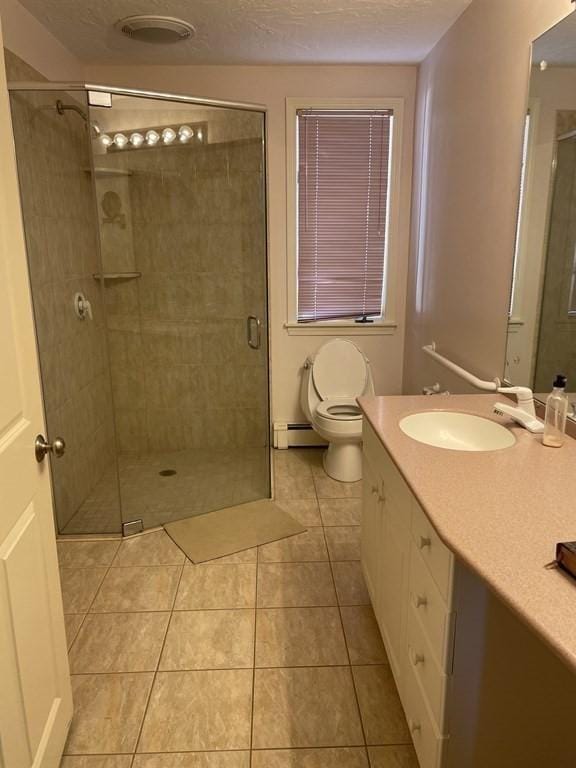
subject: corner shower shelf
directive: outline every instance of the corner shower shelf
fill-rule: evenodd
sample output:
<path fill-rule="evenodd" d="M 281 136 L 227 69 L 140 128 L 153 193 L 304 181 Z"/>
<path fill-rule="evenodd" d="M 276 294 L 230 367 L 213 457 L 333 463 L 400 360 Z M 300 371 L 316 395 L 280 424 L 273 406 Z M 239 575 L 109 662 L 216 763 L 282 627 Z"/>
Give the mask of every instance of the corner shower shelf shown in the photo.
<path fill-rule="evenodd" d="M 99 166 L 95 166 L 93 170 L 95 176 L 100 177 L 112 177 L 133 176 L 132 171 L 124 169 L 112 168 L 105 167 Z M 84 168 L 83 170 L 88 173 L 92 173 L 92 168 Z"/>
<path fill-rule="evenodd" d="M 94 279 L 115 280 L 133 279 L 141 277 L 142 273 L 135 271 L 133 272 L 117 272 L 99 273 L 95 273 L 92 275 Z"/>

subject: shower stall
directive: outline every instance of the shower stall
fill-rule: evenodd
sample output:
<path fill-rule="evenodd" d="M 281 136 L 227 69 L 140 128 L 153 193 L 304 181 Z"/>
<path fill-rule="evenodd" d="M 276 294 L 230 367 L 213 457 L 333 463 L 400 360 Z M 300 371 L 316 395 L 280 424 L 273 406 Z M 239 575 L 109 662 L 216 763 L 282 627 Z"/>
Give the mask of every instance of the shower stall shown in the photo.
<path fill-rule="evenodd" d="M 57 527 L 60 534 L 133 533 L 191 515 L 270 496 L 270 446 L 265 175 L 265 111 L 260 107 L 100 86 L 15 81 L 9 86 L 48 438 L 62 437 L 67 445 L 63 457 L 50 457 Z"/>

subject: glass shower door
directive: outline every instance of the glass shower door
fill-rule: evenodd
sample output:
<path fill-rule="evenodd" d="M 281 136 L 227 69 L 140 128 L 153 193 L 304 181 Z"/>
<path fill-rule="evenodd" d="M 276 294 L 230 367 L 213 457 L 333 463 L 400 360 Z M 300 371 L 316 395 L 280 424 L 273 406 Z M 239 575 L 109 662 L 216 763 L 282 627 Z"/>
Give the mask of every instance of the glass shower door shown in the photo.
<path fill-rule="evenodd" d="M 265 188 L 264 175 L 264 114 L 257 111 L 201 105 L 175 100 L 113 94 L 111 107 L 90 107 L 90 116 L 101 132 L 92 138 L 93 160 L 111 372 L 123 520 L 126 533 L 270 495 Z"/>

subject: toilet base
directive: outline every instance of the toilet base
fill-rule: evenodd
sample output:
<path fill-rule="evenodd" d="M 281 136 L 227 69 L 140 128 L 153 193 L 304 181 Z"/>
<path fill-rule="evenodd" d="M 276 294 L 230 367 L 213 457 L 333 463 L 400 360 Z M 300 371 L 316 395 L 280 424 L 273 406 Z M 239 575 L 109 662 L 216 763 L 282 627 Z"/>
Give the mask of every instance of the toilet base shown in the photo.
<path fill-rule="evenodd" d="M 333 479 L 343 482 L 354 482 L 362 479 L 362 442 L 355 442 L 353 443 L 330 443 L 328 448 L 323 457 L 323 463 L 326 473 Z"/>

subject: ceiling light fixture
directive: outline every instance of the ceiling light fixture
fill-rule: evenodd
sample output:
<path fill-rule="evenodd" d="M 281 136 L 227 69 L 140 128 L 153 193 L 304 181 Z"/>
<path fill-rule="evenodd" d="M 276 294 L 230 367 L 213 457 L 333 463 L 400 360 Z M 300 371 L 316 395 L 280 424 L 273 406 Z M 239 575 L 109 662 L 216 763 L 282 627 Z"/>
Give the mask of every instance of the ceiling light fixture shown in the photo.
<path fill-rule="evenodd" d="M 135 40 L 149 43 L 166 44 L 187 40 L 195 35 L 195 28 L 186 21 L 171 17 L 150 15 L 134 15 L 122 19 L 116 22 L 115 27 L 125 35 Z"/>

